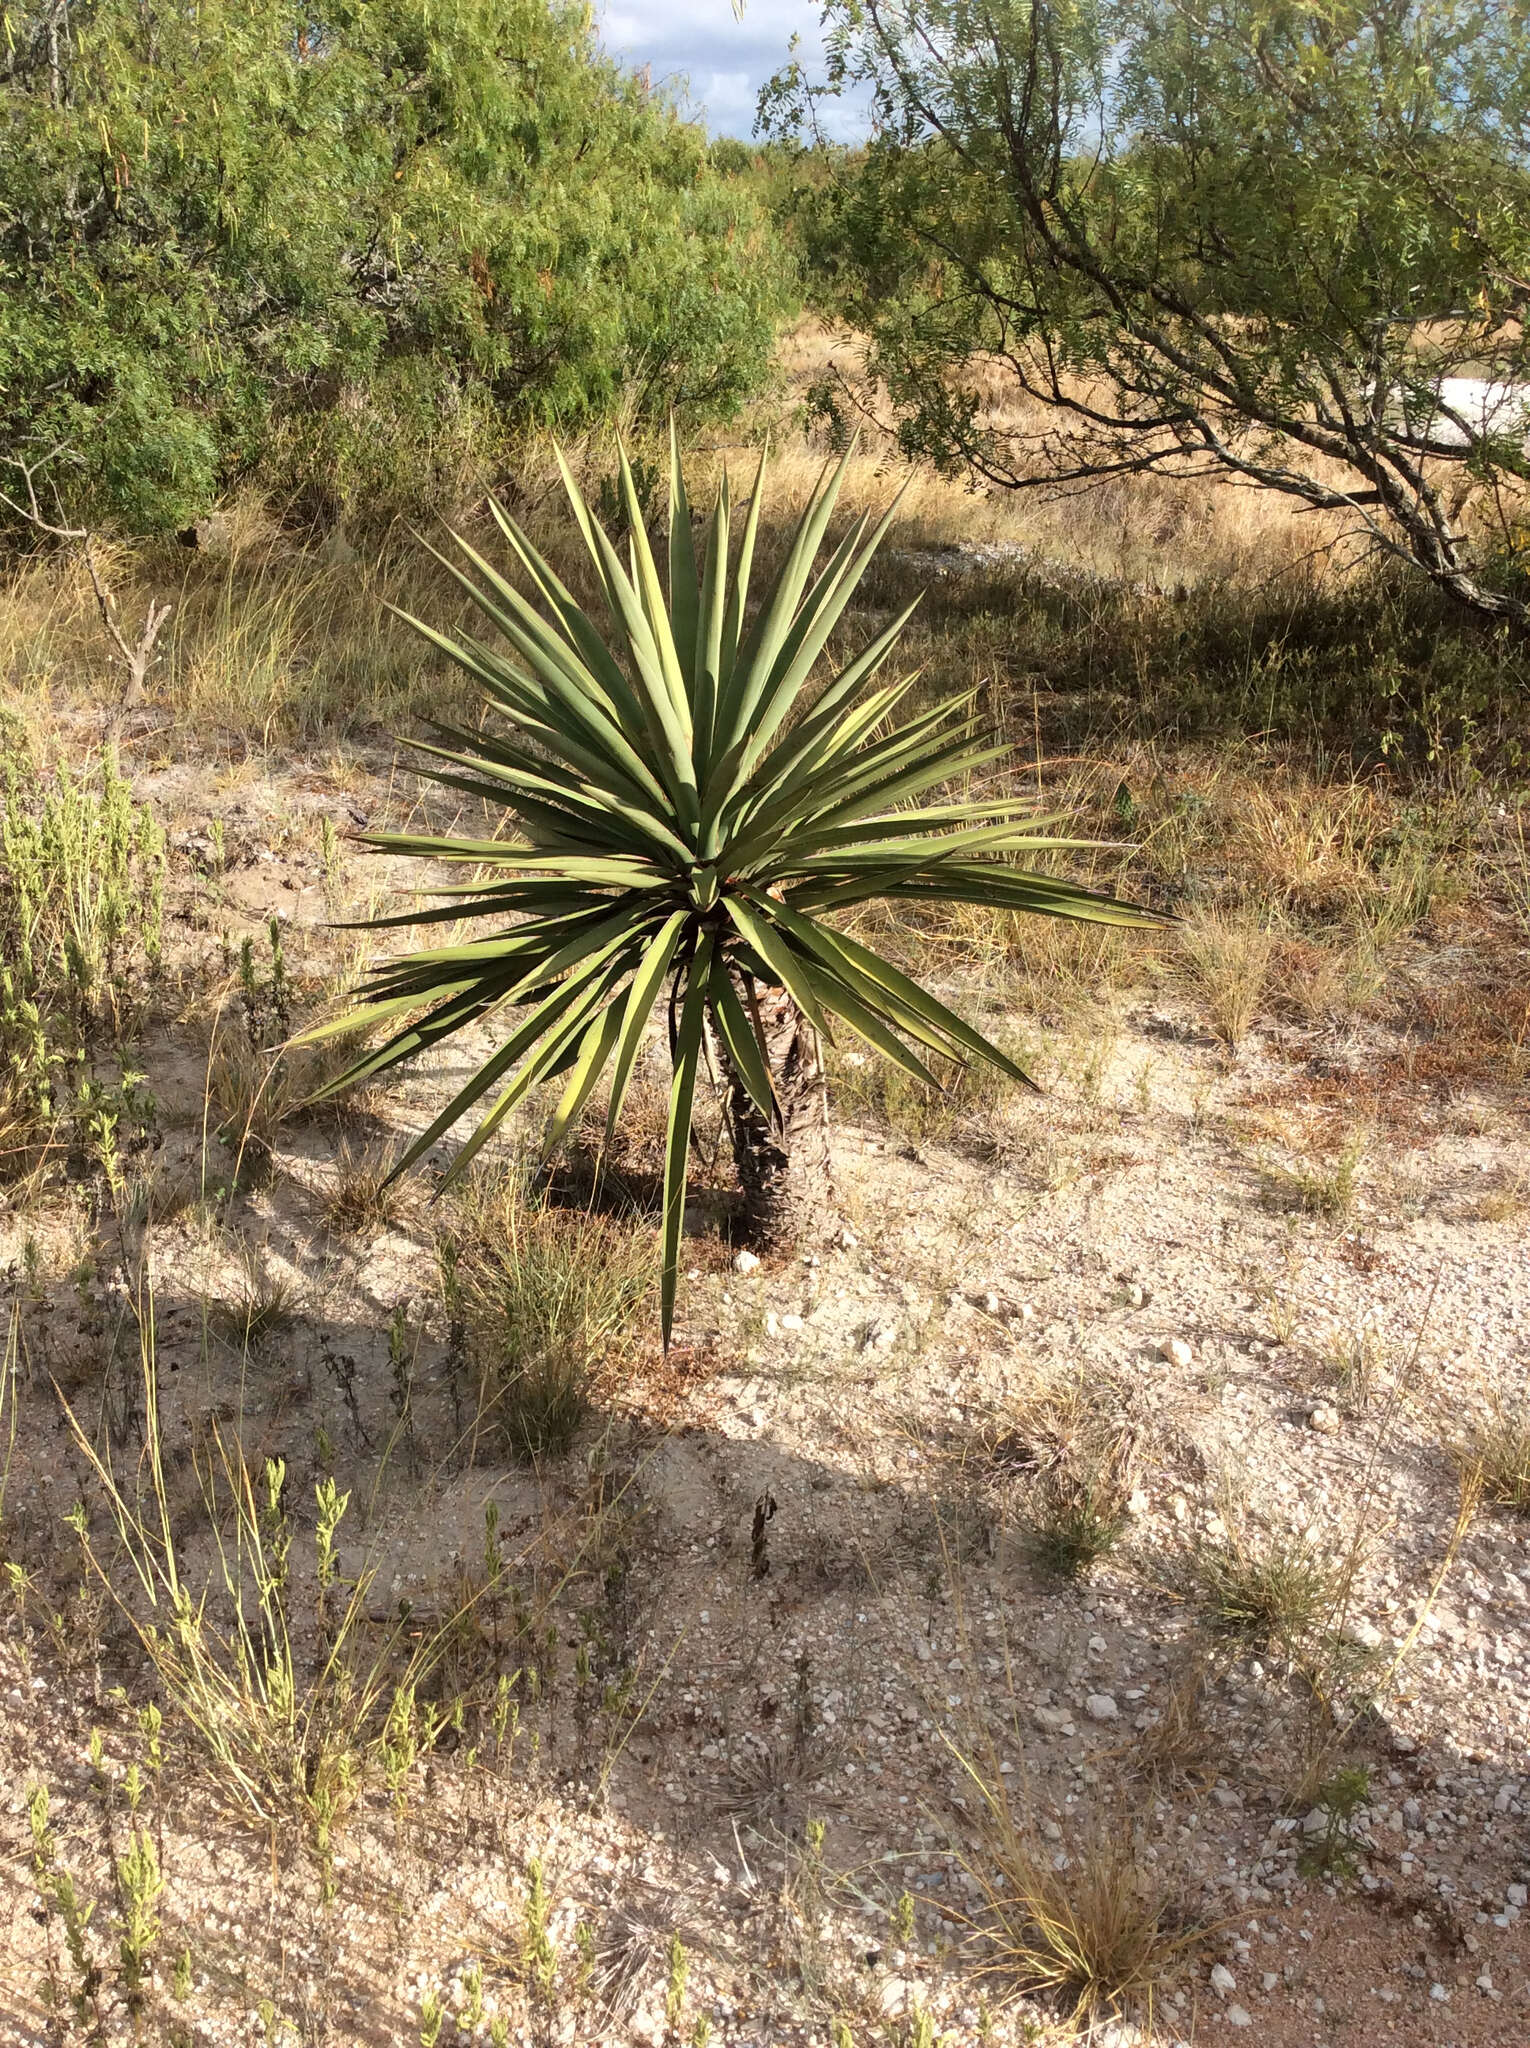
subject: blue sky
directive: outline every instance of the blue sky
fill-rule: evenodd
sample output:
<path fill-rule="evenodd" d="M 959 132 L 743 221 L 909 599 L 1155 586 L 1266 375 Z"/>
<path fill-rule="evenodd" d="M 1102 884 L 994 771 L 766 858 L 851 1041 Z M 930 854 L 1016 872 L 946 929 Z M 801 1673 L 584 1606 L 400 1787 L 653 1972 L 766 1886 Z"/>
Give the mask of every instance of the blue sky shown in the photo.
<path fill-rule="evenodd" d="M 800 35 L 805 59 L 812 60 L 819 48 L 820 0 L 747 0 L 741 18 L 735 17 L 732 0 L 599 0 L 598 16 L 603 42 L 612 54 L 632 66 L 651 65 L 655 80 L 687 80 L 689 110 L 704 117 L 712 134 L 751 136 L 756 98 L 760 86 L 786 61 L 791 35 Z"/>

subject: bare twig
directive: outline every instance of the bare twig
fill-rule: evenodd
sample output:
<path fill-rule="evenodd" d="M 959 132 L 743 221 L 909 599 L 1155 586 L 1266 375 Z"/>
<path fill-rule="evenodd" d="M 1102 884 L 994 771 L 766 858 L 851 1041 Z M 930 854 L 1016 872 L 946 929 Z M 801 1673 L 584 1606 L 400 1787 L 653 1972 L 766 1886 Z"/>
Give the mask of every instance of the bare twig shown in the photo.
<path fill-rule="evenodd" d="M 151 598 L 146 617 L 135 642 L 130 642 L 117 622 L 115 595 L 103 580 L 93 552 L 94 536 L 89 528 L 64 525 L 43 515 L 37 491 L 37 474 L 67 450 L 62 442 L 31 463 L 14 454 L 3 459 L 20 472 L 26 492 L 26 504 L 0 491 L 0 504 L 7 506 L 35 530 L 60 541 L 78 545 L 88 573 L 102 623 L 128 675 L 120 708 L 135 709 L 144 703 L 146 675 L 154 663 L 156 642 L 174 607 L 169 603 L 157 603 Z"/>

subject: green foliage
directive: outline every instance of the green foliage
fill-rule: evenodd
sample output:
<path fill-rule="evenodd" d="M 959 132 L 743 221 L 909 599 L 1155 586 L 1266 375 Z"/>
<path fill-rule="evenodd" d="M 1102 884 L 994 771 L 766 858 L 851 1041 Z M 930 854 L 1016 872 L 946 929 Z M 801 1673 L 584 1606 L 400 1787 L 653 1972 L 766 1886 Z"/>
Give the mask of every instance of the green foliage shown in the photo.
<path fill-rule="evenodd" d="M 1117 1475 L 1101 1463 L 1097 1468 L 1078 1470 L 1060 1466 L 1044 1476 L 1038 1485 L 1027 1519 L 1029 1546 L 1038 1563 L 1059 1577 L 1082 1581 L 1115 1548 L 1127 1525 L 1126 1497 Z"/>
<path fill-rule="evenodd" d="M 1318 1789 L 1316 1810 L 1321 1814 L 1321 1828 L 1309 1835 L 1300 1853 L 1297 1864 L 1303 1875 L 1325 1879 L 1338 1885 L 1353 1879 L 1363 1846 L 1354 1823 L 1370 1796 L 1370 1773 L 1362 1766 L 1346 1766 L 1333 1773 Z"/>
<path fill-rule="evenodd" d="M 489 459 L 513 425 L 578 421 L 616 406 L 724 414 L 763 377 L 785 274 L 774 237 L 749 190 L 708 167 L 704 135 L 600 53 L 588 11 L 565 0 L 344 0 L 320 22 L 288 0 L 212 0 L 194 9 L 145 11 L 132 0 L 85 0 L 61 13 L 49 0 L 4 0 L 0 76 L 0 444 L 34 459 L 60 451 L 47 473 L 72 517 L 158 533 L 187 525 L 234 479 L 259 472 L 318 511 L 418 501 L 437 480 Z"/>
<path fill-rule="evenodd" d="M 46 1785 L 40 1782 L 33 1787 L 28 1800 L 34 1882 L 46 1914 L 60 1919 L 73 1975 L 68 1994 L 76 2021 L 85 2026 L 97 2017 L 102 1971 L 93 1958 L 87 1932 L 95 1904 L 81 1901 L 72 1871 L 63 1861 L 49 1819 L 49 1797 Z M 49 1986 L 57 2001 L 64 1989 L 51 1980 Z"/>
<path fill-rule="evenodd" d="M 1477 0 L 1222 0 L 1207 10 L 1183 0 L 896 0 L 882 8 L 829 0 L 828 82 L 813 87 L 794 65 L 765 94 L 766 122 L 781 133 L 814 131 L 817 101 L 848 91 L 873 104 L 873 136 L 806 205 L 805 249 L 826 275 L 838 308 L 872 337 L 871 372 L 890 393 L 906 448 L 1009 486 L 1156 468 L 1192 474 L 1220 470 L 1336 511 L 1474 608 L 1524 620 L 1523 574 L 1499 577 L 1468 543 L 1461 508 L 1474 491 L 1503 551 L 1517 556 L 1524 540 L 1492 486 L 1530 475 L 1529 408 L 1512 397 L 1495 407 L 1442 383 L 1460 376 L 1502 385 L 1530 378 L 1530 347 L 1519 312 L 1530 256 L 1530 54 L 1522 7 L 1483 8 Z"/>
<path fill-rule="evenodd" d="M 132 2000 L 140 1995 L 149 1975 L 152 1956 L 162 1930 L 156 1907 L 165 1886 L 152 1836 L 144 1827 L 135 1823 L 131 1830 L 128 1848 L 117 1860 L 115 1874 L 119 1911 L 119 1949 L 122 1983 Z"/>
<path fill-rule="evenodd" d="M 70 1408 L 65 1413 L 110 1522 L 110 1554 L 97 1550 L 82 1509 L 78 1525 L 86 1560 L 146 1652 L 165 1704 L 192 1737 L 208 1772 L 227 1803 L 263 1832 L 296 1821 L 315 1859 L 326 1892 L 332 1881 L 332 1837 L 375 1771 L 399 1800 L 408 1769 L 435 1730 L 418 1737 L 414 1691 L 440 1655 L 437 1636 L 405 1646 L 403 1616 L 377 1630 L 368 1619 L 373 1574 L 364 1568 L 348 1583 L 338 1579 L 335 1541 L 349 1501 L 326 1478 L 316 1484 L 317 1525 L 311 1561 L 294 1556 L 284 1461 L 268 1458 L 258 1474 L 216 1430 L 203 1470 L 200 1520 L 212 1561 L 200 1586 L 190 1578 L 186 1539 L 197 1534 L 172 1502 L 161 1435 L 155 1330 L 147 1320 L 141 1329 L 145 1442 L 139 1476 L 126 1492 Z M 157 1869 L 135 1839 L 132 1864 L 118 1872 L 125 1969 L 129 1942 L 144 1956 L 153 1944 Z M 314 1627 L 296 1608 L 304 1592 L 312 1596 Z"/>
<path fill-rule="evenodd" d="M 673 1070 L 665 1159 L 661 1301 L 666 1340 L 672 1321 L 694 1095 L 709 1034 L 761 1118 L 779 1115 L 757 992 L 778 988 L 820 1032 L 830 1017 L 931 1087 L 927 1057 L 986 1061 L 1017 1082 L 1028 1078 L 1014 1061 L 882 957 L 831 926 L 827 916 L 879 898 L 914 904 L 954 901 L 1117 924 L 1153 923 L 1145 912 L 1040 871 L 996 863 L 1002 853 L 1043 857 L 1066 845 L 1026 799 L 1007 797 L 904 808 L 945 783 L 960 788 L 1008 751 L 974 729 L 969 692 L 891 724 L 917 678 L 871 687 L 914 607 L 909 604 L 815 694 L 809 682 L 892 516 L 858 519 L 815 575 L 845 467 L 816 491 L 752 620 L 745 618 L 766 476 L 763 458 L 732 560 L 733 508 L 724 474 L 699 558 L 676 448 L 672 446 L 667 598 L 624 455 L 621 472 L 631 534 L 626 564 L 566 473 L 566 483 L 615 631 L 606 639 L 514 521 L 496 507 L 500 527 L 543 604 L 542 614 L 464 541 L 461 587 L 511 651 L 419 630 L 478 681 L 514 731 L 438 729 L 430 776 L 498 812 L 515 836 L 471 840 L 388 833 L 369 842 L 390 854 L 464 864 L 473 872 L 426 920 L 490 919 L 489 937 L 376 964 L 363 1006 L 312 1035 L 393 1027 L 334 1087 L 372 1076 L 510 1007 L 523 1018 L 402 1155 L 397 1171 L 420 1159 L 485 1095 L 493 1102 L 451 1168 L 459 1174 L 524 1098 L 543 1081 L 566 1080 L 544 1138 L 548 1153 L 560 1143 L 609 1068 L 608 1137 L 618 1118 L 652 1012 L 667 999 Z"/>
<path fill-rule="evenodd" d="M 62 766 L 51 777 L 39 777 L 17 748 L 4 749 L 0 842 L 0 1178 L 24 1169 L 56 1116 L 73 1109 L 91 1151 L 115 1153 L 117 1126 L 125 1109 L 133 1114 L 132 1085 L 124 1076 L 125 1095 L 92 1080 L 85 1066 L 87 1051 L 103 1033 L 120 1039 L 145 976 L 157 966 L 161 948 L 165 854 L 163 833 L 147 808 L 137 806 L 111 755 L 71 772 Z"/>

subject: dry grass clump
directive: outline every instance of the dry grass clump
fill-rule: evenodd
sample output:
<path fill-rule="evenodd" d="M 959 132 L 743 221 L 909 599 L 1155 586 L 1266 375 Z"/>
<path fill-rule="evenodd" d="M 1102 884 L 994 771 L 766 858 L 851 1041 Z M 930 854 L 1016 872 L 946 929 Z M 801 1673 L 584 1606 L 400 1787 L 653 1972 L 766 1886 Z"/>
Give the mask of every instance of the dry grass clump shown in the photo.
<path fill-rule="evenodd" d="M 402 1211 L 403 1195 L 393 1178 L 394 1157 L 392 1148 L 383 1144 L 359 1145 L 347 1140 L 341 1145 L 335 1161 L 334 1172 L 324 1197 L 324 1215 L 327 1226 L 337 1234 L 357 1236 L 379 1232 L 395 1222 Z"/>
<path fill-rule="evenodd" d="M 967 1863 L 984 1905 L 980 1924 L 989 1938 L 994 1965 L 1013 1995 L 1054 1999 L 1071 2019 L 1093 2025 L 1124 2012 L 1139 2012 L 1151 2023 L 1160 1989 L 1206 1930 L 1191 1926 L 1167 1874 L 1145 1858 L 1146 1830 L 1138 1818 L 1126 1813 L 1095 1820 L 1064 1841 L 1061 1854 L 1032 1816 L 1019 1813 L 1001 1778 L 974 1772 L 986 1803 L 983 1854 Z"/>
<path fill-rule="evenodd" d="M 1221 1541 L 1201 1544 L 1190 1560 L 1191 1585 L 1204 1623 L 1213 1634 L 1240 1639 L 1250 1646 L 1276 1653 L 1294 1663 L 1301 1662 L 1317 1641 L 1329 1632 L 1342 1604 L 1346 1583 L 1345 1565 L 1308 1537 L 1279 1531 L 1259 1541 L 1233 1527 Z"/>
<path fill-rule="evenodd" d="M 1183 927 L 1182 944 L 1193 986 L 1216 1037 L 1234 1050 L 1247 1038 L 1264 1001 L 1275 943 L 1274 933 L 1249 915 L 1212 912 Z"/>
<path fill-rule="evenodd" d="M 1216 1732 L 1207 1719 L 1206 1704 L 1209 1664 L 1204 1645 L 1192 1645 L 1183 1665 L 1172 1675 L 1156 1717 L 1132 1742 L 1127 1765 L 1134 1775 L 1159 1787 L 1215 1780 L 1226 1762 L 1218 1750 Z"/>
<path fill-rule="evenodd" d="M 595 1385 L 630 1349 L 645 1318 L 657 1273 L 652 1233 L 645 1221 L 556 1206 L 532 1189 L 518 1166 L 472 1189 L 455 1233 L 457 1268 L 471 1345 L 480 1371 L 480 1418 L 513 1455 L 528 1460 L 568 1450 L 588 1410 Z"/>
<path fill-rule="evenodd" d="M 227 1341 L 243 1355 L 252 1354 L 287 1327 L 294 1318 L 298 1291 L 290 1280 L 269 1270 L 254 1247 L 248 1246 L 241 1251 L 239 1279 L 233 1294 L 218 1310 L 215 1319 Z"/>
<path fill-rule="evenodd" d="M 1530 1399 L 1520 1396 L 1509 1400 L 1499 1395 L 1483 1413 L 1474 1418 L 1466 1433 L 1450 1445 L 1452 1456 L 1463 1474 L 1480 1477 L 1482 1500 L 1520 1516 L 1530 1516 Z"/>
<path fill-rule="evenodd" d="M 1113 1551 L 1127 1528 L 1135 1458 L 1134 1434 L 1122 1419 L 1116 1390 L 1107 1383 L 1060 1375 L 1044 1379 L 987 1427 L 982 1444 L 982 1462 L 998 1479 L 1018 1489 L 1015 1513 L 1027 1552 L 1041 1568 L 1064 1579 L 1084 1579 Z"/>
<path fill-rule="evenodd" d="M 224 1141 L 238 1156 L 247 1152 L 269 1156 L 283 1127 L 293 1118 L 308 1092 L 300 1065 L 284 1048 L 270 1054 L 255 1047 L 243 1028 L 229 1022 L 217 1030 L 210 1047 L 206 1083 L 209 1118 Z"/>
<path fill-rule="evenodd" d="M 1515 1221 L 1530 1211 L 1530 1180 L 1524 1175 L 1501 1178 L 1499 1184 L 1488 1187 L 1473 1198 L 1467 1213 L 1472 1221 L 1498 1223 Z"/>

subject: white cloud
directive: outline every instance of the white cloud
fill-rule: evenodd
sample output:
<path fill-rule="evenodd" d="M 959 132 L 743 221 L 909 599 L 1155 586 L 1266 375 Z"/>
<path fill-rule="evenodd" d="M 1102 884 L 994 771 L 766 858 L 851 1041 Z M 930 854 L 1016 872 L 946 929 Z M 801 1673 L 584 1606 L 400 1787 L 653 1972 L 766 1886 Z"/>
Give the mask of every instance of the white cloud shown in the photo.
<path fill-rule="evenodd" d="M 655 78 L 683 87 L 686 106 L 705 118 L 711 133 L 748 137 L 752 134 L 758 91 L 789 58 L 792 36 L 800 37 L 800 55 L 813 70 L 821 48 L 820 26 L 821 0 L 748 0 L 741 17 L 736 17 L 730 0 L 625 0 L 601 9 L 598 18 L 602 40 L 611 54 L 632 67 L 650 66 Z"/>

